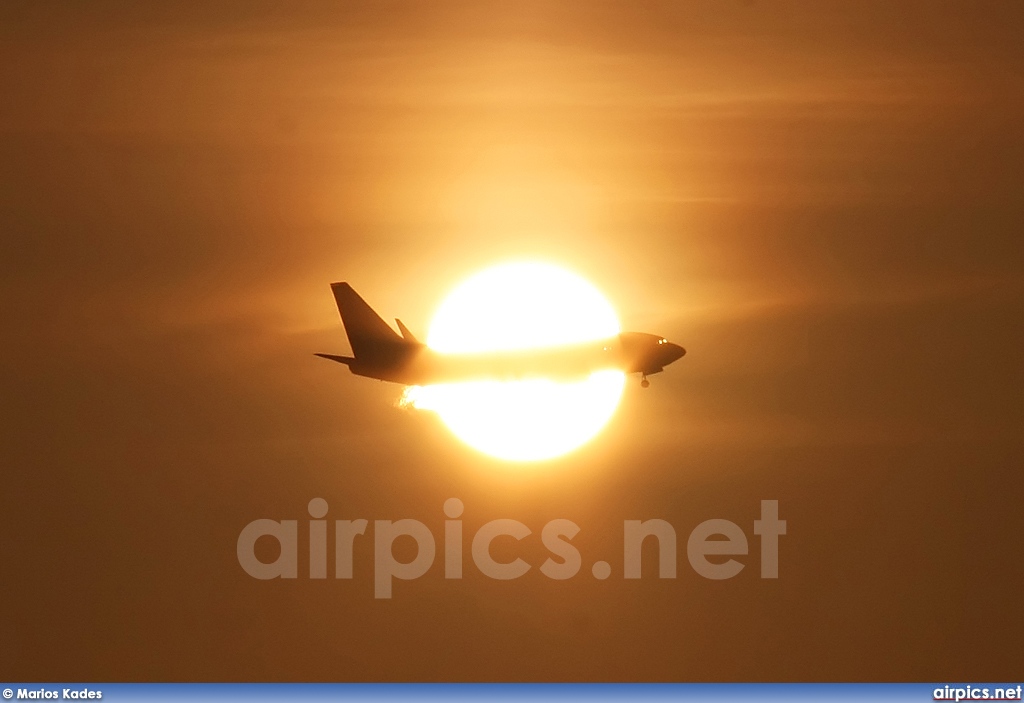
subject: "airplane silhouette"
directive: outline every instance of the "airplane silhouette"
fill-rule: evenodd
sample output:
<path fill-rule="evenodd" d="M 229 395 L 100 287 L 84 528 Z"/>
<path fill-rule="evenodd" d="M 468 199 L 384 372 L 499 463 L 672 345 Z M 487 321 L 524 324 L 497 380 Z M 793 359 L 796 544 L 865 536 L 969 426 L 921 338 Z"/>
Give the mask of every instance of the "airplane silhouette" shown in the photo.
<path fill-rule="evenodd" d="M 570 379 L 584 378 L 597 371 L 615 369 L 630 373 L 641 373 L 641 387 L 649 387 L 647 376 L 660 372 L 668 365 L 685 355 L 685 349 L 657 335 L 637 332 L 625 332 L 610 338 L 548 348 L 493 352 L 455 353 L 440 353 L 419 342 L 402 322 L 396 318 L 401 337 L 344 281 L 331 286 L 354 357 L 317 352 L 317 356 L 347 365 L 352 374 L 407 385 L 425 385 L 480 380 L 507 380 L 531 378 Z"/>

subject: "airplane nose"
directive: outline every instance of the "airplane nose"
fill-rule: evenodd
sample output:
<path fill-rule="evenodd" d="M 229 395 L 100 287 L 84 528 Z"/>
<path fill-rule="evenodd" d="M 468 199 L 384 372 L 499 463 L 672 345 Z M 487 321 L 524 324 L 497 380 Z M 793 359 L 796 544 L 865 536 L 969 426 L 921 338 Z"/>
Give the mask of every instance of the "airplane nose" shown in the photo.
<path fill-rule="evenodd" d="M 668 350 L 670 355 L 670 359 L 669 363 L 673 362 L 681 358 L 686 354 L 686 350 L 679 345 L 672 343 L 668 343 Z"/>

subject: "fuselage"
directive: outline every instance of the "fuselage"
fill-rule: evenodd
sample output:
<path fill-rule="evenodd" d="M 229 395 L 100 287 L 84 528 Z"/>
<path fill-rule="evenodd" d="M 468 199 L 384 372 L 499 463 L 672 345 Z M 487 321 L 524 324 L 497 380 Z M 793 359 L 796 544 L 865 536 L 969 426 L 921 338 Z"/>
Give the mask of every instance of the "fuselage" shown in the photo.
<path fill-rule="evenodd" d="M 408 385 L 428 385 L 490 379 L 501 380 L 540 378 L 568 380 L 584 378 L 597 371 L 614 369 L 629 373 L 641 373 L 644 377 L 642 387 L 647 385 L 646 375 L 657 373 L 686 353 L 683 348 L 657 335 L 627 331 L 609 338 L 551 347 L 469 353 L 442 353 L 418 342 L 401 320 L 396 320 L 402 335 L 397 334 L 346 282 L 336 282 L 331 286 L 354 356 L 318 353 L 317 356 L 347 365 L 353 374 Z"/>
<path fill-rule="evenodd" d="M 466 353 L 441 353 L 421 343 L 411 343 L 405 340 L 382 341 L 367 353 L 361 354 L 347 363 L 354 374 L 408 385 L 425 385 L 483 380 L 506 380 L 536 378 L 559 380 L 579 379 L 601 370 L 620 370 L 627 373 L 655 374 L 684 355 L 685 349 L 654 334 L 627 332 L 608 338 L 562 346 L 502 351 Z"/>

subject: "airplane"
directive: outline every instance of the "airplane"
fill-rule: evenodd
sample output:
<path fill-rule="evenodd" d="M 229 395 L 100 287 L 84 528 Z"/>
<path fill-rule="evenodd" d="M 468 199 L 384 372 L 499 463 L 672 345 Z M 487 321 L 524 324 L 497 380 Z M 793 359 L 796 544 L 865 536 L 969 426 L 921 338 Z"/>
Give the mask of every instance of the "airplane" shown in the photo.
<path fill-rule="evenodd" d="M 657 335 L 637 332 L 625 332 L 610 338 L 548 348 L 479 353 L 439 353 L 417 340 L 401 320 L 395 319 L 401 335 L 397 334 L 345 281 L 330 284 L 354 357 L 316 352 L 316 356 L 343 364 L 355 375 L 412 386 L 480 380 L 518 380 L 528 378 L 570 379 L 585 377 L 596 371 L 612 369 L 641 374 L 641 388 L 650 386 L 647 376 L 661 372 L 667 366 L 685 355 L 685 349 Z"/>

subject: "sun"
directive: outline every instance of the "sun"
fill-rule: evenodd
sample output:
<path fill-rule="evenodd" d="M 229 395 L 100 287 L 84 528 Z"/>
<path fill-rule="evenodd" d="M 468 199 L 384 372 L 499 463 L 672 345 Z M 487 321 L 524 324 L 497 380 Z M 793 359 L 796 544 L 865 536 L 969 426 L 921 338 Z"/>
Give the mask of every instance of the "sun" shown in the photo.
<path fill-rule="evenodd" d="M 430 326 L 427 344 L 440 353 L 468 353 L 555 346 L 611 337 L 620 331 L 615 311 L 598 290 L 580 276 L 549 263 L 515 262 L 484 269 L 458 286 L 440 306 Z M 482 381 L 407 388 L 402 402 L 421 409 L 435 411 L 450 430 L 467 445 L 494 457 L 511 461 L 535 461 L 553 458 L 574 450 L 595 436 L 612 416 L 620 400 L 624 384 L 624 373 L 612 370 L 593 373 L 584 380 L 573 382 L 538 379 L 511 381 Z"/>

